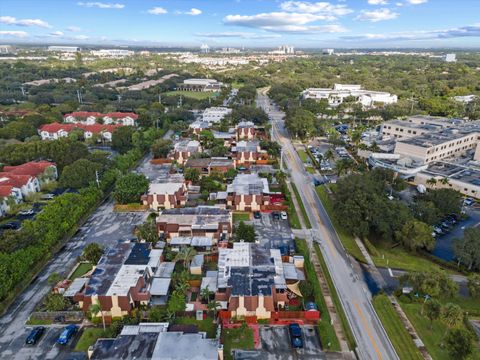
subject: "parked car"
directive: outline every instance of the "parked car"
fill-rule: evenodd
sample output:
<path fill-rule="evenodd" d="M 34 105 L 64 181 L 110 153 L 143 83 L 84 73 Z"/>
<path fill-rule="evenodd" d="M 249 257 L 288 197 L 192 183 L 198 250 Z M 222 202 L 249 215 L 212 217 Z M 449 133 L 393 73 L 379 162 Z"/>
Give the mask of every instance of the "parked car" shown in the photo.
<path fill-rule="evenodd" d="M 288 216 L 287 218 L 287 214 L 284 210 L 283 212 L 282 210 L 281 215 L 282 220 L 287 220 Z"/>
<path fill-rule="evenodd" d="M 30 216 L 35 214 L 34 210 L 32 209 L 30 209 L 28 210 L 19 211 L 18 214 L 19 215 L 26 216 Z"/>
<path fill-rule="evenodd" d="M 41 196 L 41 199 L 44 200 L 51 200 L 56 196 L 53 194 L 47 193 L 49 194 L 45 194 Z"/>
<path fill-rule="evenodd" d="M 41 326 L 36 326 L 38 327 L 34 327 L 30 332 L 25 341 L 26 344 L 31 345 L 35 345 L 37 342 L 41 337 L 45 331 L 45 327 Z"/>
<path fill-rule="evenodd" d="M 254 218 L 257 219 L 261 219 L 261 213 L 259 211 L 255 211 L 253 214 Z"/>
<path fill-rule="evenodd" d="M 62 332 L 57 340 L 57 343 L 62 345 L 66 345 L 78 330 L 78 326 L 76 325 L 71 324 L 67 326 L 66 326 Z"/>
<path fill-rule="evenodd" d="M 301 327 L 298 324 L 294 323 L 289 325 L 289 331 L 291 339 L 292 346 L 295 348 L 303 348 L 302 331 Z"/>
<path fill-rule="evenodd" d="M 21 227 L 21 223 L 17 221 L 11 221 L 4 224 L 0 225 L 0 229 L 11 230 L 16 230 L 20 228 Z"/>
<path fill-rule="evenodd" d="M 440 227 L 436 226 L 434 228 L 434 232 L 440 235 L 441 234 L 445 233 L 444 232 Z"/>
<path fill-rule="evenodd" d="M 469 206 L 473 204 L 474 202 L 475 201 L 471 198 L 467 198 L 465 199 L 464 199 L 463 203 L 465 206 Z"/>
<path fill-rule="evenodd" d="M 273 219 L 276 220 L 280 220 L 280 214 L 277 212 L 273 212 L 272 215 Z"/>

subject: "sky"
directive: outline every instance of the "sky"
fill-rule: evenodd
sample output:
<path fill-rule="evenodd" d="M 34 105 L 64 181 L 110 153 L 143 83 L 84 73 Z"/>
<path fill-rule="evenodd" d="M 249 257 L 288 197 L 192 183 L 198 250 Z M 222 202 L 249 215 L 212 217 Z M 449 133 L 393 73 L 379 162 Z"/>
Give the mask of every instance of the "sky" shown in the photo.
<path fill-rule="evenodd" d="M 0 0 L 0 42 L 9 43 L 84 44 L 152 46 L 176 46 L 195 47 L 205 43 L 212 47 L 230 46 L 235 47 L 272 47 L 284 44 L 302 48 L 399 48 L 480 47 L 480 0 L 341 0 L 329 1 L 249 0 L 109 0 L 102 1 L 45 0 Z"/>

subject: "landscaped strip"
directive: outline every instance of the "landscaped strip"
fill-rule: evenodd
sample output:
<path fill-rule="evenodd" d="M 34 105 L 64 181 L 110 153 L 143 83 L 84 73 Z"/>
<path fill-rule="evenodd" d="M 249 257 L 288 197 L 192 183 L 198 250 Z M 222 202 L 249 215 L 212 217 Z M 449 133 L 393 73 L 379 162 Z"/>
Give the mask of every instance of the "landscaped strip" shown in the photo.
<path fill-rule="evenodd" d="M 250 220 L 250 213 L 246 212 L 233 212 L 233 222 L 248 221 Z"/>
<path fill-rule="evenodd" d="M 292 187 L 296 197 L 298 203 L 299 203 L 303 218 L 304 218 L 304 222 L 307 229 L 311 229 L 311 227 L 312 227 L 307 214 L 306 210 L 302 201 L 300 197 L 300 195 L 296 186 L 294 183 L 291 183 Z"/>
<path fill-rule="evenodd" d="M 415 345 L 410 335 L 406 330 L 387 296 L 382 294 L 373 298 L 373 305 L 400 359 L 410 360 L 421 360 L 423 357 L 418 349 Z"/>
<path fill-rule="evenodd" d="M 254 350 L 254 341 L 253 330 L 245 325 L 242 326 L 235 328 L 224 329 L 222 334 L 224 355 L 224 360 L 234 360 L 231 352 L 234 349 Z"/>
<path fill-rule="evenodd" d="M 321 268 L 328 285 L 331 297 L 336 309 L 336 311 L 339 316 L 342 326 L 343 331 L 344 333 L 350 349 L 354 349 L 356 347 L 356 343 L 352 332 L 345 313 L 337 292 L 320 249 L 318 244 L 316 242 L 314 245 L 315 251 L 319 260 Z"/>
<path fill-rule="evenodd" d="M 292 198 L 292 194 L 289 191 L 287 186 L 284 186 L 283 191 L 284 191 L 285 199 L 285 203 L 288 207 L 287 211 L 288 215 L 288 219 L 290 226 L 294 229 L 301 229 L 301 226 L 300 221 L 298 217 L 297 212 L 294 206 Z"/>
<path fill-rule="evenodd" d="M 104 331 L 103 328 L 85 328 L 81 336 L 76 345 L 74 350 L 80 352 L 87 352 L 89 347 L 95 344 L 98 339 L 104 337 L 110 337 L 108 331 Z"/>
<path fill-rule="evenodd" d="M 329 216 L 344 247 L 350 255 L 352 255 L 356 260 L 366 264 L 366 260 L 357 244 L 352 236 L 344 232 L 340 226 L 337 223 L 333 215 L 333 206 L 324 186 L 322 185 L 316 187 L 316 191 L 323 205 Z"/>
<path fill-rule="evenodd" d="M 324 349 L 332 351 L 341 351 L 340 345 L 333 326 L 331 323 L 331 319 L 328 310 L 315 270 L 311 262 L 307 244 L 305 239 L 295 239 L 298 252 L 304 257 L 304 268 L 307 281 L 310 282 L 313 288 L 315 300 L 321 315 L 321 319 L 318 324 L 318 330 L 321 344 Z"/>

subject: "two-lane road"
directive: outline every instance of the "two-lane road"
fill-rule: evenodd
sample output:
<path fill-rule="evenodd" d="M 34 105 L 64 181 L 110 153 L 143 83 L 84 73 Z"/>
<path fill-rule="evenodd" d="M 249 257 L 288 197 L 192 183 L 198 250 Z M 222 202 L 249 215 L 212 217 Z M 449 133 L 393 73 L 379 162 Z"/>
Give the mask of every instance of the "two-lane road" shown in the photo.
<path fill-rule="evenodd" d="M 323 206 L 315 191 L 310 175 L 306 172 L 302 162 L 295 150 L 284 127 L 284 113 L 280 111 L 272 104 L 264 92 L 258 92 L 257 105 L 265 110 L 268 114 L 272 124 L 272 137 L 282 146 L 283 158 L 290 173 L 291 179 L 295 183 L 305 207 L 312 226 L 312 238 L 319 244 L 345 311 L 357 344 L 357 352 L 360 358 L 367 360 L 373 359 L 388 360 L 399 359 L 371 304 L 371 295 L 365 283 L 353 270 L 351 260 L 347 255 Z"/>

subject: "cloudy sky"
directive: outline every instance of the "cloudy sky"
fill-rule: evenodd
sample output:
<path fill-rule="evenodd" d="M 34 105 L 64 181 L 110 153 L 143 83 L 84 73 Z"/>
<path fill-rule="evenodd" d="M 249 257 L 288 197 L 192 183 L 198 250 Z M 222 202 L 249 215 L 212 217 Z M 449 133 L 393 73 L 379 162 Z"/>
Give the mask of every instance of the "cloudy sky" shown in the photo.
<path fill-rule="evenodd" d="M 1 0 L 0 11 L 0 41 L 45 43 L 163 45 L 197 46 L 204 43 L 214 46 L 234 46 L 259 47 L 286 44 L 304 47 L 480 47 L 480 0 L 336 0 L 329 2 L 258 0 L 129 0 L 105 1 L 37 0 Z"/>

